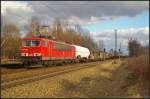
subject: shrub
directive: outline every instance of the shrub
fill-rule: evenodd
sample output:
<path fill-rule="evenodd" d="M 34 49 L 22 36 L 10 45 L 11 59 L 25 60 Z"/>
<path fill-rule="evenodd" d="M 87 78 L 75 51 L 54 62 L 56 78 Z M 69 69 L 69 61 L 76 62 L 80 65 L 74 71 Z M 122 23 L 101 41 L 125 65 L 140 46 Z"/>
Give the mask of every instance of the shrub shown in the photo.
<path fill-rule="evenodd" d="M 144 81 L 147 80 L 148 82 L 148 77 L 149 73 L 148 75 L 149 69 L 148 68 L 149 62 L 149 58 L 148 54 L 144 54 L 142 55 L 138 56 L 140 57 L 135 57 L 127 59 L 127 63 L 129 67 L 130 71 L 134 73 L 138 76 Z"/>

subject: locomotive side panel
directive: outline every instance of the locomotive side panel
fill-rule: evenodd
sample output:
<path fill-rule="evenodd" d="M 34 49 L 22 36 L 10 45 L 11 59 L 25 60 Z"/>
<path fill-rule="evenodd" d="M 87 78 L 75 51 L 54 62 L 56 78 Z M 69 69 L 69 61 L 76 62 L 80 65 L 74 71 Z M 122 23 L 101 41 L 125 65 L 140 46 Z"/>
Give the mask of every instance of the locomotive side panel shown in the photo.
<path fill-rule="evenodd" d="M 48 50 L 49 52 L 48 47 L 48 41 L 46 40 L 42 40 L 41 43 L 42 43 L 41 47 L 42 51 L 41 49 L 42 56 L 42 60 L 47 60 L 49 58 L 48 53 L 49 53 Z"/>
<path fill-rule="evenodd" d="M 51 58 L 54 59 L 74 59 L 75 57 L 75 52 L 74 47 L 68 44 L 64 44 L 59 42 L 53 42 L 51 45 Z"/>

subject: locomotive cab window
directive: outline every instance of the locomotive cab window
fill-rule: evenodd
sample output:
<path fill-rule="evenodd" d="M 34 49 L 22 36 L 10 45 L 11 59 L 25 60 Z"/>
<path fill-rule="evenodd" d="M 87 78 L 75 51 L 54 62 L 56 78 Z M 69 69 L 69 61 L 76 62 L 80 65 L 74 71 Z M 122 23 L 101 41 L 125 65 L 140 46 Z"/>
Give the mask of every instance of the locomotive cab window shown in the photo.
<path fill-rule="evenodd" d="M 38 40 L 25 40 L 22 42 L 22 46 L 40 46 L 40 41 Z"/>
<path fill-rule="evenodd" d="M 40 45 L 40 41 L 36 40 L 32 40 L 34 41 L 31 41 L 31 46 L 39 46 Z"/>

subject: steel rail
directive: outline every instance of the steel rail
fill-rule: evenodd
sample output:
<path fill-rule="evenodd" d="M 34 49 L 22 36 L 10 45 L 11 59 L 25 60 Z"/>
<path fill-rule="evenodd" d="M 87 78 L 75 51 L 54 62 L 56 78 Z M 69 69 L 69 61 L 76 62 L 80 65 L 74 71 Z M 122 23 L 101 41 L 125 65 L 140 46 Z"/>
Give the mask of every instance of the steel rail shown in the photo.
<path fill-rule="evenodd" d="M 103 61 L 101 62 L 97 62 L 93 64 L 92 63 L 82 64 L 80 66 L 68 69 L 61 71 L 54 72 L 50 73 L 47 73 L 35 76 L 35 75 L 31 77 L 31 76 L 26 78 L 22 78 L 14 80 L 9 81 L 5 81 L 1 82 L 1 89 L 5 89 L 13 87 L 24 84 L 32 82 L 37 81 L 51 77 L 52 77 L 63 74 L 68 73 L 74 71 L 80 70 L 86 68 L 90 68 L 96 66 L 101 63 L 105 62 L 107 61 Z"/>

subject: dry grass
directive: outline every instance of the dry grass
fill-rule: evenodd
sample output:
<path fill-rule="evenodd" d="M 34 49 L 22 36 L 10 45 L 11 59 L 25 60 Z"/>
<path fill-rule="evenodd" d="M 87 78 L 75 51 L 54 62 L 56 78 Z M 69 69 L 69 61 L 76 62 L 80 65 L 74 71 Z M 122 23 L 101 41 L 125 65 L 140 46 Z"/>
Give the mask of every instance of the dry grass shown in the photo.
<path fill-rule="evenodd" d="M 148 70 L 149 62 L 149 56 L 147 55 L 140 55 L 142 56 L 127 59 L 127 64 L 129 67 L 130 71 L 134 73 L 139 77 L 140 77 L 140 79 L 144 81 L 148 81 L 148 76 L 149 68 Z"/>
<path fill-rule="evenodd" d="M 95 68 L 95 70 L 94 75 L 86 75 L 79 80 L 78 82 L 74 82 L 66 79 L 64 79 L 61 81 L 62 89 L 63 94 L 67 95 L 64 97 L 70 97 L 93 98 L 100 98 L 98 97 L 104 98 L 113 97 L 115 98 L 128 97 L 128 95 L 126 95 L 125 90 L 120 87 L 124 86 L 126 84 L 125 79 L 125 78 L 128 74 L 127 75 L 127 71 L 123 65 L 122 67 L 120 62 L 120 64 L 112 64 L 112 62 L 108 62 L 110 63 L 105 63 L 105 64 L 100 66 L 100 67 Z M 88 71 L 88 73 L 92 73 L 90 72 Z M 70 94 L 67 94 L 68 93 Z"/>
<path fill-rule="evenodd" d="M 149 58 L 148 54 L 145 54 L 141 55 L 138 57 L 131 58 L 127 59 L 126 63 L 128 66 L 129 71 L 133 73 L 131 74 L 133 74 L 138 77 L 138 81 L 136 83 L 138 89 L 140 94 L 143 96 L 149 96 L 148 91 L 149 93 L 149 88 L 148 90 L 149 84 L 149 76 L 148 78 L 149 74 Z"/>
<path fill-rule="evenodd" d="M 116 64 L 112 64 L 112 60 L 111 62 L 105 62 L 107 63 L 97 65 L 96 67 L 88 68 L 77 71 L 72 72 L 46 79 L 44 79 L 40 81 L 34 82 L 20 86 L 15 87 L 7 89 L 8 90 L 2 90 L 2 97 L 22 97 L 29 98 L 27 97 L 40 98 L 50 98 L 48 97 L 57 98 L 100 98 L 98 97 L 105 98 L 110 98 L 108 97 L 119 98 L 138 97 L 147 96 L 145 95 L 141 95 L 138 90 L 141 90 L 146 92 L 145 89 L 137 89 L 140 87 L 136 84 L 137 80 L 138 79 L 126 79 L 130 76 L 129 74 L 129 70 L 127 69 L 127 65 L 122 65 L 122 62 Z"/>
<path fill-rule="evenodd" d="M 81 70 L 68 73 L 54 77 L 35 82 L 30 83 L 19 86 L 14 87 L 4 90 L 2 90 L 2 97 L 5 98 L 11 97 L 12 98 L 19 98 L 23 97 L 27 98 L 30 97 L 35 98 L 50 97 L 59 98 L 57 97 L 63 98 L 67 98 L 78 97 L 86 98 L 90 97 L 93 98 L 100 97 L 117 96 L 121 96 L 119 95 L 125 92 L 120 93 L 121 91 L 119 87 L 115 87 L 118 86 L 118 80 L 112 78 L 117 76 L 115 74 L 113 77 L 112 73 L 119 67 L 119 64 L 113 64 L 112 66 L 111 62 L 109 62 L 107 63 L 101 64 L 95 67 L 90 68 L 82 69 Z M 118 78 L 122 78 L 124 77 L 120 77 Z M 111 90 L 113 89 L 114 91 Z"/>

